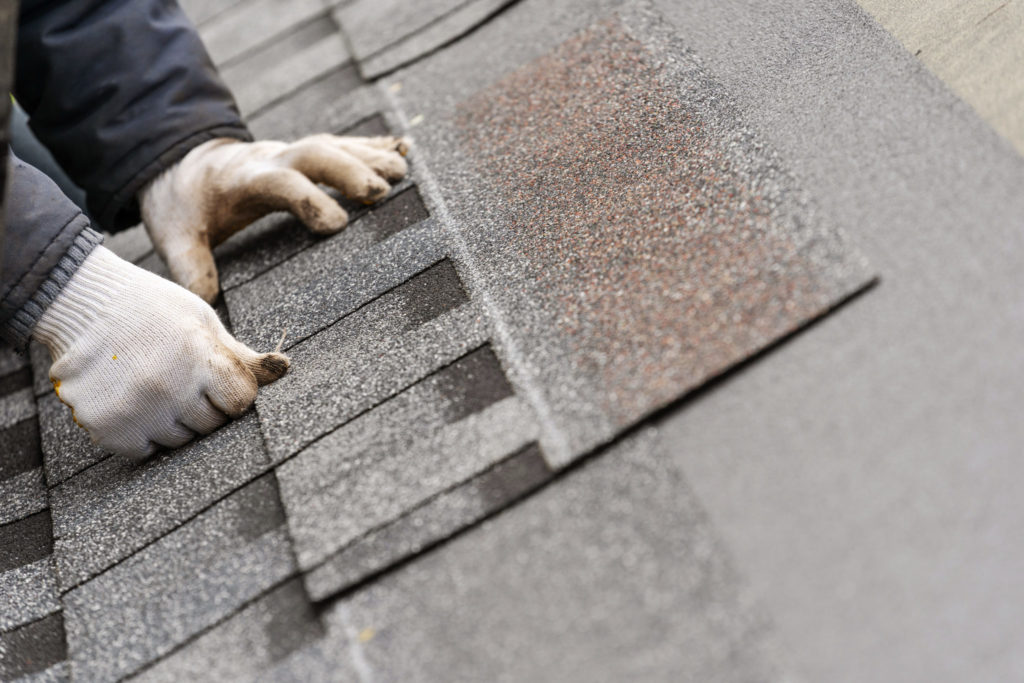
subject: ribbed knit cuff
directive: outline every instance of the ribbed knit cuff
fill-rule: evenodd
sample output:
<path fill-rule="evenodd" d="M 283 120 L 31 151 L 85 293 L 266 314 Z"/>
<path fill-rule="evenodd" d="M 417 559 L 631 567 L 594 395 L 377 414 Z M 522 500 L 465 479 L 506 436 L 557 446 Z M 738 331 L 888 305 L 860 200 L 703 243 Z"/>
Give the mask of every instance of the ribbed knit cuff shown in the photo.
<path fill-rule="evenodd" d="M 102 242 L 104 236 L 90 228 L 84 228 L 75 238 L 68 249 L 33 296 L 9 319 L 0 332 L 15 348 L 22 348 L 27 344 L 38 321 L 90 255 Z"/>
<path fill-rule="evenodd" d="M 98 246 L 90 254 L 39 318 L 32 333 L 33 338 L 44 343 L 55 356 L 65 353 L 78 337 L 87 332 L 104 313 L 109 310 L 109 300 L 129 286 L 131 270 L 135 267 L 120 258 L 104 247 Z"/>

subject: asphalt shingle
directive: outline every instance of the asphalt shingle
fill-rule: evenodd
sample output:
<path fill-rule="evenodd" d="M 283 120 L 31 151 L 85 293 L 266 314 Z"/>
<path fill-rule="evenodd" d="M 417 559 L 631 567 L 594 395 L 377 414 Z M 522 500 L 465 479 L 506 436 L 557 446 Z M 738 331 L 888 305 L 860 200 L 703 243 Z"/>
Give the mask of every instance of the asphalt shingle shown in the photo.
<path fill-rule="evenodd" d="M 553 474 L 536 445 L 532 444 L 452 489 L 446 490 L 405 511 L 402 516 L 365 534 L 325 559 L 323 563 L 307 571 L 304 576 L 306 586 L 313 600 L 322 600 L 348 589 L 371 576 L 423 551 L 504 508 L 552 479 Z"/>
<path fill-rule="evenodd" d="M 428 219 L 398 232 L 382 242 L 376 223 L 360 221 L 350 229 L 316 245 L 248 283 L 225 292 L 225 300 L 230 313 L 235 335 L 243 342 L 257 349 L 273 348 L 280 339 L 282 327 L 288 329 L 286 349 L 328 326 L 442 258 L 445 254 L 444 241 L 433 219 Z"/>
<path fill-rule="evenodd" d="M 0 526 L 0 573 L 30 564 L 50 556 L 53 550 L 52 525 L 49 510 L 45 509 L 37 513 L 4 525 Z"/>
<path fill-rule="evenodd" d="M 39 342 L 31 341 L 28 348 L 28 354 L 31 365 L 33 377 L 33 392 L 37 397 L 53 391 L 53 386 L 49 379 L 49 371 L 51 364 L 51 358 L 47 348 Z"/>
<path fill-rule="evenodd" d="M 296 92 L 286 100 L 264 110 L 249 121 L 249 127 L 258 138 L 292 140 L 309 134 L 323 132 L 338 132 L 382 111 L 385 103 L 377 87 L 364 84 L 354 64 L 340 67 L 321 79 L 311 83 Z"/>
<path fill-rule="evenodd" d="M 51 558 L 47 556 L 40 559 L 0 573 L 0 632 L 9 631 L 17 627 L 58 611 L 60 607 L 54 570 Z"/>
<path fill-rule="evenodd" d="M 0 378 L 1 378 L 28 365 L 28 359 L 26 355 L 6 346 L 0 347 Z M 1 388 L 0 388 L 0 393 L 8 393 Z"/>
<path fill-rule="evenodd" d="M 37 415 L 37 408 L 32 388 L 26 386 L 11 393 L 0 397 L 0 429 L 7 429 L 25 420 L 33 418 Z"/>
<path fill-rule="evenodd" d="M 217 15 L 245 1 L 246 0 L 180 0 L 179 4 L 183 9 L 187 15 L 197 26 L 201 25 Z"/>
<path fill-rule="evenodd" d="M 66 649 L 62 616 L 58 612 L 7 633 L 0 634 L 0 677 L 5 680 L 56 681 L 67 680 L 67 672 L 63 664 L 66 657 Z"/>
<path fill-rule="evenodd" d="M 487 338 L 486 326 L 475 306 L 469 302 L 450 261 L 443 260 L 301 344 L 291 348 L 292 368 L 286 376 L 262 390 L 256 402 L 271 458 L 276 461 L 295 452 L 314 439 L 390 397 L 439 368 L 481 345 Z"/>
<path fill-rule="evenodd" d="M 399 0 L 356 0 L 342 5 L 335 11 L 335 16 L 351 42 L 363 76 L 372 79 L 420 57 L 452 41 L 481 23 L 512 1 L 510 0 L 430 0 L 418 3 L 415 11 L 409 11 L 409 6 Z"/>
<path fill-rule="evenodd" d="M 344 644 L 335 639 L 330 639 L 320 647 L 325 631 L 318 614 L 312 607 L 298 578 L 286 582 L 252 603 L 229 619 L 141 673 L 136 680 L 142 681 L 231 680 L 315 681 L 322 680 L 357 680 L 357 673 L 352 670 Z"/>
<path fill-rule="evenodd" d="M 215 251 L 222 289 L 227 290 L 243 284 L 324 239 L 315 235 L 297 219 L 286 213 L 275 213 L 258 220 L 217 247 Z M 406 204 L 413 199 L 405 192 L 412 184 L 406 181 L 395 185 L 390 196 L 372 207 L 340 198 L 337 192 L 330 192 L 349 214 L 349 225 L 342 234 L 334 238 L 354 249 L 374 243 L 388 234 L 386 223 L 402 221 L 404 216 L 394 214 L 414 209 Z M 369 212 L 379 215 L 364 226 L 360 225 L 362 217 Z M 400 204 L 391 206 L 398 199 Z M 382 219 L 386 226 L 381 228 Z"/>
<path fill-rule="evenodd" d="M 75 474 L 107 458 L 109 454 L 91 443 L 87 432 L 73 421 L 71 410 L 61 402 L 54 392 L 51 385 L 48 394 L 42 396 L 38 399 L 40 432 L 46 478 L 49 486 L 55 486 Z"/>
<path fill-rule="evenodd" d="M 0 481 L 0 525 L 9 523 L 40 511 L 47 506 L 46 486 L 41 468 L 36 468 Z"/>
<path fill-rule="evenodd" d="M 246 53 L 287 33 L 295 27 L 314 18 L 325 11 L 323 0 L 248 0 L 231 7 L 204 23 L 199 32 L 208 51 L 215 64 L 225 66 Z"/>
<path fill-rule="evenodd" d="M 112 456 L 54 487 L 50 493 L 56 541 L 55 560 L 62 590 L 68 590 L 111 566 L 170 531 L 212 503 L 262 473 L 267 462 L 255 414 L 250 413 L 200 440 L 173 451 L 163 453 L 140 465 L 127 458 Z"/>
<path fill-rule="evenodd" d="M 309 569 L 366 534 L 397 519 L 408 510 L 473 477 L 517 451 L 536 437 L 537 430 L 528 408 L 513 395 L 489 346 L 476 350 L 321 439 L 277 469 L 279 481 L 300 568 Z"/>
<path fill-rule="evenodd" d="M 297 27 L 291 34 L 276 39 L 265 48 L 220 70 L 221 75 L 230 87 L 243 116 L 249 116 L 273 102 L 283 98 L 306 83 L 317 79 L 345 63 L 350 57 L 334 22 L 328 15 Z"/>
<path fill-rule="evenodd" d="M 295 568 L 273 475 L 266 475 L 96 578 L 65 594 L 63 599 L 69 651 L 74 677 L 94 681 L 112 680 L 125 676 L 185 643 L 196 634 L 226 618 L 294 572 Z"/>

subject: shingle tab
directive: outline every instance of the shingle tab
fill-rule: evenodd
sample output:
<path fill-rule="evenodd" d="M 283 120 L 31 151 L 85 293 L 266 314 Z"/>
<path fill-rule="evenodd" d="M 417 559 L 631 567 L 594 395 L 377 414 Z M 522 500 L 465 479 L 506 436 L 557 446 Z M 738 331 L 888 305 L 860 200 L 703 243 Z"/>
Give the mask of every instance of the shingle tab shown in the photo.
<path fill-rule="evenodd" d="M 10 347 L 4 346 L 0 348 L 0 378 L 19 369 L 29 365 L 28 358 L 24 353 L 19 353 Z"/>
<path fill-rule="evenodd" d="M 473 477 L 524 446 L 536 437 L 537 430 L 528 408 L 508 391 L 499 390 L 505 384 L 498 361 L 485 345 L 321 439 L 277 469 L 300 567 L 307 570 L 362 536 L 391 521 L 431 497 Z M 491 384 L 497 374 L 498 391 Z"/>
<path fill-rule="evenodd" d="M 288 328 L 286 349 L 331 324 L 445 256 L 445 248 L 440 232 L 431 218 L 414 226 L 406 228 L 380 243 L 370 223 L 322 242 L 248 283 L 224 293 L 237 339 L 257 349 L 273 348 L 280 338 L 282 328 Z"/>
<path fill-rule="evenodd" d="M 136 680 L 150 682 L 163 681 L 172 682 L 199 680 L 356 680 L 355 672 L 349 670 L 344 646 L 333 639 L 326 647 L 330 654 L 318 652 L 317 642 L 325 633 L 319 617 L 306 596 L 299 579 L 285 582 L 229 619 L 141 673 Z"/>
<path fill-rule="evenodd" d="M 222 289 L 227 290 L 245 283 L 311 246 L 323 242 L 324 238 L 316 236 L 300 221 L 289 214 L 279 212 L 260 219 L 219 246 L 215 250 Z M 339 198 L 339 193 L 329 192 L 349 214 L 349 225 L 342 234 L 331 238 L 343 242 L 349 249 L 359 249 L 382 239 L 381 218 L 374 218 L 364 225 L 361 221 L 365 215 L 380 213 L 386 226 L 403 220 L 403 215 L 395 216 L 396 211 L 409 211 L 407 193 L 412 184 L 407 181 L 394 186 L 391 196 L 371 208 L 361 203 Z M 399 205 L 391 206 L 394 201 L 399 201 Z"/>
<path fill-rule="evenodd" d="M 0 430 L 0 482 L 20 474 L 42 466 L 42 462 L 38 421 L 35 415 Z"/>
<path fill-rule="evenodd" d="M 166 452 L 141 464 L 120 456 L 112 456 L 54 487 L 50 492 L 56 540 L 55 558 L 61 587 L 66 590 L 93 576 L 168 532 L 218 499 L 262 473 L 267 462 L 255 414 L 251 412 L 200 440 L 173 451 Z"/>
<path fill-rule="evenodd" d="M 286 100 L 262 111 L 249 121 L 249 127 L 257 138 L 291 140 L 314 133 L 337 132 L 349 127 L 368 117 L 378 113 L 384 108 L 383 99 L 377 87 L 364 84 L 354 65 L 347 65 L 297 91 Z"/>
<path fill-rule="evenodd" d="M 373 530 L 342 548 L 304 575 L 305 583 L 313 600 L 324 600 L 416 554 L 495 513 L 549 481 L 553 476 L 537 446 L 533 444 L 505 459 L 466 482 L 443 492 L 410 509 L 394 521 Z"/>
<path fill-rule="evenodd" d="M 48 349 L 42 344 L 35 341 L 30 341 L 28 349 L 33 375 L 33 389 L 34 393 L 37 397 L 53 391 L 53 386 L 49 378 L 49 371 L 51 364 L 51 359 Z"/>
<path fill-rule="evenodd" d="M 69 650 L 74 677 L 86 680 L 109 680 L 128 675 L 228 616 L 295 571 L 277 491 L 272 475 L 266 475 L 101 575 L 67 593 L 63 598 Z"/>
<path fill-rule="evenodd" d="M 292 368 L 285 377 L 262 389 L 257 404 L 268 449 L 274 461 L 295 452 L 314 439 L 405 388 L 440 367 L 453 361 L 484 342 L 488 333 L 476 307 L 467 301 L 458 305 L 456 297 L 466 297 L 457 282 L 448 281 L 449 294 L 439 292 L 436 286 L 442 279 L 436 274 L 449 266 L 442 262 L 347 316 L 333 326 L 291 349 Z M 455 308 L 441 313 L 435 307 L 434 298 L 447 299 Z M 438 316 L 424 321 L 427 311 Z"/>
<path fill-rule="evenodd" d="M 7 631 L 60 610 L 55 574 L 51 558 L 48 556 L 16 568 L 9 569 L 0 573 L 0 632 Z"/>
<path fill-rule="evenodd" d="M 413 61 L 452 41 L 473 28 L 507 5 L 513 0 L 433 0 L 417 3 L 414 11 L 400 0 L 356 0 L 342 5 L 334 14 L 352 44 L 364 78 L 373 79 L 400 66 Z"/>
<path fill-rule="evenodd" d="M 49 556 L 53 550 L 52 522 L 49 510 L 45 509 L 37 513 L 13 522 L 0 526 L 0 572 L 28 565 Z"/>
<path fill-rule="evenodd" d="M 73 421 L 70 409 L 62 403 L 50 387 L 48 394 L 42 396 L 38 399 L 41 440 L 47 482 L 51 486 L 55 486 L 69 477 L 109 457 L 108 453 L 91 443 L 87 432 Z"/>
<path fill-rule="evenodd" d="M 324 12 L 323 0 L 247 0 L 208 20 L 199 31 L 203 41 L 215 64 L 222 66 L 269 41 L 278 38 L 292 29 Z"/>
<path fill-rule="evenodd" d="M 27 419 L 32 418 L 37 414 L 37 408 L 32 388 L 26 386 L 11 393 L 0 397 L 0 429 L 7 429 Z"/>
<path fill-rule="evenodd" d="M 348 53 L 334 23 L 329 16 L 324 16 L 298 28 L 287 36 L 275 40 L 264 48 L 219 71 L 231 90 L 242 114 L 247 117 L 273 102 L 283 98 L 306 83 L 315 80 L 348 61 Z"/>
<path fill-rule="evenodd" d="M 42 468 L 37 468 L 0 481 L 0 525 L 9 523 L 40 511 L 47 506 L 47 493 Z"/>

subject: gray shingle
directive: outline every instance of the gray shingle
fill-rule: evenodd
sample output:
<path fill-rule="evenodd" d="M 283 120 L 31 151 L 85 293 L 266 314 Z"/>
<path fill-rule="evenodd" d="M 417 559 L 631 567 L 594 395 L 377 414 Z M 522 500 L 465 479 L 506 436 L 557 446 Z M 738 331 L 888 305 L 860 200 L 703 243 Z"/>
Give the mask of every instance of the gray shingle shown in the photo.
<path fill-rule="evenodd" d="M 244 54 L 291 31 L 295 27 L 314 18 L 325 10 L 323 0 L 248 0 L 234 6 L 205 22 L 199 31 L 203 41 L 215 64 L 223 66 Z"/>
<path fill-rule="evenodd" d="M 541 444 L 556 467 L 612 438 L 619 431 L 810 322 L 871 282 L 871 271 L 830 220 L 816 208 L 778 158 L 751 134 L 723 90 L 657 19 L 637 9 L 595 25 L 525 65 L 526 48 L 506 49 L 495 59 L 495 39 L 525 47 L 569 36 L 569 30 L 552 32 L 536 7 L 497 30 L 480 29 L 437 57 L 398 75 L 404 85 L 397 95 L 406 111 L 422 113 L 430 125 L 417 130 L 417 141 L 443 194 L 469 278 L 485 290 L 502 334 L 494 344 L 510 360 L 510 376 L 534 401 L 547 427 Z M 592 22 L 592 10 L 580 13 L 576 21 Z M 434 95 L 443 86 L 449 98 Z"/>
<path fill-rule="evenodd" d="M 20 353 L 11 348 L 3 345 L 0 349 L 0 377 L 4 376 L 28 365 L 28 358 L 24 353 Z"/>
<path fill-rule="evenodd" d="M 356 680 L 355 672 L 351 671 L 343 644 L 332 638 L 321 651 L 319 640 L 324 636 L 324 629 L 316 612 L 311 606 L 298 578 L 285 582 L 229 619 L 141 673 L 138 681 L 238 680 Z"/>
<path fill-rule="evenodd" d="M 246 0 L 180 0 L 179 4 L 194 24 L 198 26 L 209 20 L 213 17 Z"/>
<path fill-rule="evenodd" d="M 4 396 L 0 396 L 0 429 L 7 429 L 27 419 L 32 418 L 38 413 L 32 387 L 26 386 Z"/>
<path fill-rule="evenodd" d="M 62 680 L 61 674 L 64 670 L 56 667 L 66 658 L 66 649 L 62 616 L 58 612 L 7 633 L 0 634 L 0 678 L 6 680 L 23 679 L 42 681 Z"/>
<path fill-rule="evenodd" d="M 32 340 L 29 344 L 29 354 L 33 375 L 33 388 L 34 393 L 37 397 L 53 391 L 53 386 L 49 379 L 49 371 L 51 364 L 51 359 L 48 349 L 42 344 Z"/>
<path fill-rule="evenodd" d="M 173 529 L 215 501 L 263 472 L 266 458 L 255 414 L 251 412 L 200 440 L 173 451 L 166 452 L 141 464 L 119 456 L 112 456 L 54 487 L 50 494 L 56 540 L 55 559 L 62 589 L 66 590 L 95 575 Z"/>
<path fill-rule="evenodd" d="M 532 445 L 507 458 L 471 479 L 408 510 L 399 518 L 364 535 L 330 556 L 320 565 L 306 572 L 303 578 L 312 598 L 319 601 L 345 590 L 371 576 L 421 552 L 467 527 L 506 507 L 550 480 L 553 475 L 536 445 Z"/>
<path fill-rule="evenodd" d="M 373 79 L 403 64 L 413 61 L 450 42 L 469 31 L 506 5 L 511 4 L 511 0 L 431 0 L 417 4 L 415 10 L 396 0 L 375 1 L 358 0 L 342 4 L 333 13 L 351 43 L 364 78 Z"/>
<path fill-rule="evenodd" d="M 249 127 L 258 138 L 292 140 L 314 133 L 341 131 L 372 115 L 379 113 L 383 108 L 383 99 L 377 87 L 365 85 L 358 73 L 354 64 L 340 67 L 330 74 L 319 80 L 309 84 L 282 102 L 263 110 L 249 121 Z"/>
<path fill-rule="evenodd" d="M 363 78 L 373 79 L 422 57 L 473 29 L 515 0 L 436 0 L 416 5 L 416 12 L 398 0 L 359 0 L 342 6 L 335 15 L 353 44 Z"/>
<path fill-rule="evenodd" d="M 70 409 L 61 402 L 51 388 L 48 394 L 42 396 L 38 399 L 40 432 L 46 476 L 49 486 L 54 486 L 90 466 L 107 458 L 109 454 L 92 444 L 86 431 L 74 423 Z"/>
<path fill-rule="evenodd" d="M 530 410 L 513 395 L 490 348 L 482 347 L 321 439 L 278 468 L 278 476 L 300 567 L 307 570 L 367 533 L 390 522 L 427 499 L 477 475 L 533 440 L 537 432 Z"/>
<path fill-rule="evenodd" d="M 297 219 L 287 213 L 277 212 L 255 222 L 220 245 L 215 250 L 222 289 L 226 290 L 239 286 L 324 239 L 316 236 Z M 343 233 L 333 238 L 355 248 L 379 241 L 381 230 L 373 226 L 380 221 L 375 219 L 363 226 L 360 219 L 371 210 L 368 206 L 341 198 L 337 192 L 328 191 L 348 213 L 350 223 Z M 372 213 L 382 212 L 382 216 L 390 216 L 408 201 L 407 191 L 411 186 L 410 181 L 403 181 L 394 187 L 390 196 L 374 206 Z M 392 206 L 397 199 L 401 204 Z"/>
<path fill-rule="evenodd" d="M 136 263 L 152 252 L 154 247 L 142 223 L 133 227 L 114 234 L 105 234 L 103 245 L 121 258 L 133 263 Z"/>
<path fill-rule="evenodd" d="M 60 609 L 54 570 L 51 558 L 48 556 L 30 563 L 0 573 L 0 632 L 11 630 L 16 627 L 41 618 Z"/>
<path fill-rule="evenodd" d="M 180 645 L 204 629 L 214 625 L 295 571 L 286 532 L 283 528 L 284 519 L 272 475 L 266 475 L 237 492 L 193 520 L 108 571 L 66 594 L 63 599 L 70 658 L 74 677 L 86 680 L 110 680 L 127 675 Z"/>
<path fill-rule="evenodd" d="M 345 63 L 349 55 L 335 24 L 329 16 L 323 16 L 270 43 L 264 48 L 219 71 L 232 91 L 243 115 L 247 117 L 269 104 L 284 97 L 309 82 L 315 80 Z"/>
<path fill-rule="evenodd" d="M 47 506 L 47 493 L 42 468 L 36 468 L 0 481 L 0 525 L 9 523 L 40 511 Z"/>
<path fill-rule="evenodd" d="M 38 420 L 36 416 L 31 416 L 0 430 L 0 482 L 15 476 L 42 466 Z"/>
<path fill-rule="evenodd" d="M 32 386 L 33 378 L 31 368 L 26 364 L 11 370 L 5 374 L 0 374 L 0 396 L 4 396 Z"/>
<path fill-rule="evenodd" d="M 443 261 L 358 310 L 331 327 L 290 350 L 292 368 L 285 377 L 261 390 L 257 405 L 269 452 L 275 461 L 298 450 L 304 445 L 483 343 L 487 337 L 486 326 L 475 306 L 467 301 L 451 265 Z M 439 302 L 452 309 L 446 311 L 438 307 Z"/>
<path fill-rule="evenodd" d="M 230 312 L 235 334 L 240 340 L 256 349 L 273 348 L 280 338 L 282 328 L 288 329 L 287 348 L 328 326 L 445 256 L 443 242 L 433 221 L 428 219 L 377 244 L 377 235 L 365 229 L 342 233 L 305 251 L 252 281 L 225 293 L 225 299 Z"/>
<path fill-rule="evenodd" d="M 727 682 L 785 680 L 778 670 L 772 627 L 745 601 L 741 583 L 696 497 L 660 451 L 652 430 L 643 429 L 514 507 L 325 609 L 325 623 L 342 620 L 356 629 L 372 628 L 377 635 L 360 646 L 366 676 L 375 680 L 546 681 L 704 681 Z"/>

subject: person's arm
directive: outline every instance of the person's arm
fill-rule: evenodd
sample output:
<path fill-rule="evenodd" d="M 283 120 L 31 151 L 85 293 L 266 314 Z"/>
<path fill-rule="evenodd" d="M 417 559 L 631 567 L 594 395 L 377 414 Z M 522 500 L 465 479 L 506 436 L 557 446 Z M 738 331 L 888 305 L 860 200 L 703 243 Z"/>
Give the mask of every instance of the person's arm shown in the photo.
<path fill-rule="evenodd" d="M 15 95 L 30 117 L 30 127 L 76 184 L 86 190 L 89 209 L 102 229 L 114 231 L 139 222 L 137 191 L 201 143 L 216 138 L 252 140 L 229 91 L 223 84 L 191 23 L 173 0 L 21 0 L 17 46 Z"/>

